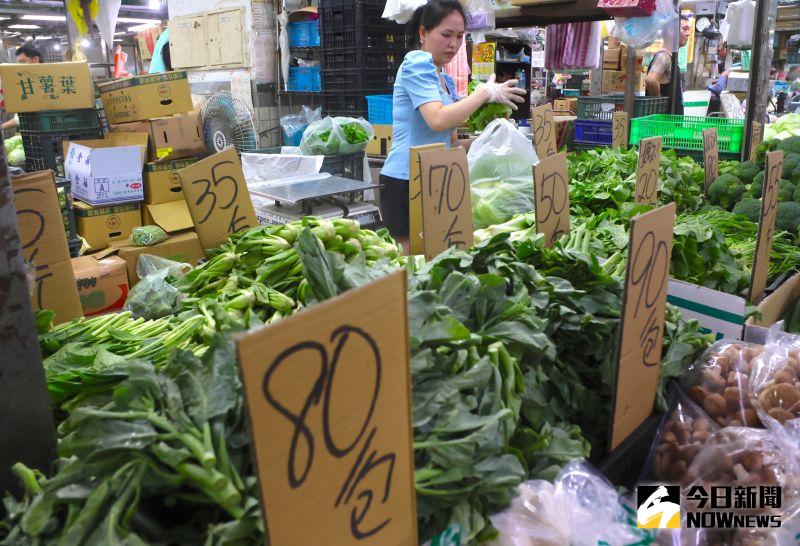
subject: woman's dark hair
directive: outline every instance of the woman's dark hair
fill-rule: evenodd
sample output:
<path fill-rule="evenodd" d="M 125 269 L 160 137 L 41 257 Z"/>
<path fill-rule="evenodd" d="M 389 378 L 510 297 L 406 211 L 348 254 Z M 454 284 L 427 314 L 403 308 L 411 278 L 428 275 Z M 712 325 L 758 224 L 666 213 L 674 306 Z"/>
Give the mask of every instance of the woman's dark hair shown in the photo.
<path fill-rule="evenodd" d="M 438 26 L 442 20 L 454 12 L 458 13 L 464 18 L 465 24 L 467 19 L 466 12 L 461 3 L 457 0 L 430 0 L 425 4 L 417 8 L 414 13 L 408 25 L 407 33 L 413 44 L 419 46 L 419 28 L 423 26 L 426 30 L 430 30 Z"/>

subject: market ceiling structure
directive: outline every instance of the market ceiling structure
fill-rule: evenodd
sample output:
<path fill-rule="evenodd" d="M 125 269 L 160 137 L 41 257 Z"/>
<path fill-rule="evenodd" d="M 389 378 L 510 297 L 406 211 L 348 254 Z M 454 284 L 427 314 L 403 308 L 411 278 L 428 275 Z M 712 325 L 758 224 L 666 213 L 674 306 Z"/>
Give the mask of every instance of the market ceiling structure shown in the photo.
<path fill-rule="evenodd" d="M 2 0 L 0 4 L 0 32 L 9 37 L 16 36 L 46 38 L 66 35 L 66 20 L 64 2 L 56 0 Z M 117 30 L 120 35 L 128 32 L 129 28 L 167 18 L 167 11 L 164 0 L 123 0 L 119 15 Z"/>

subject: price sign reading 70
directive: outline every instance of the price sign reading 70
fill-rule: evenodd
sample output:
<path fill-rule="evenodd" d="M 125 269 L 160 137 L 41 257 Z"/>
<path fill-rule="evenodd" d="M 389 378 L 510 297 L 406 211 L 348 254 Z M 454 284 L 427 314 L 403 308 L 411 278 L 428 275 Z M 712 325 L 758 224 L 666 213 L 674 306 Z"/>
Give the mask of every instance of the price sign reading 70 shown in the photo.
<path fill-rule="evenodd" d="M 535 215 L 537 231 L 545 235 L 546 245 L 550 246 L 563 235 L 568 234 L 570 230 L 568 172 L 567 167 L 566 154 L 562 152 L 540 160 L 538 164 L 533 167 L 534 173 L 534 191 Z"/>
<path fill-rule="evenodd" d="M 420 193 L 422 200 L 422 218 L 424 253 L 429 260 L 450 247 L 466 248 L 473 245 L 473 234 L 471 198 L 469 184 L 469 173 L 466 153 L 463 148 L 440 150 L 419 153 L 421 174 Z"/>

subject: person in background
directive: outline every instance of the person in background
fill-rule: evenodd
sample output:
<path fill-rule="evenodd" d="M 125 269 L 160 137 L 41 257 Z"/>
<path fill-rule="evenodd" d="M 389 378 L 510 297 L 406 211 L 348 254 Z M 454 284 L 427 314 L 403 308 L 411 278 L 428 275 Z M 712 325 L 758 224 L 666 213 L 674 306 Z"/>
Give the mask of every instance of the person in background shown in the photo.
<path fill-rule="evenodd" d="M 513 79 L 497 84 L 494 75 L 464 99 L 458 100 L 453 79 L 442 70 L 449 63 L 459 50 L 465 34 L 466 15 L 463 5 L 457 0 L 429 0 L 427 4 L 417 8 L 410 23 L 411 35 L 417 39 L 419 47 L 406 55 L 396 75 L 393 93 L 393 142 L 380 176 L 380 201 L 384 222 L 392 235 L 402 242 L 406 242 L 409 234 L 409 167 L 411 147 L 437 143 L 441 143 L 448 147 L 459 145 L 456 128 L 486 102 L 495 102 L 505 104 L 516 110 L 516 103 L 524 102 L 526 90 L 517 88 L 517 81 Z"/>
<path fill-rule="evenodd" d="M 42 53 L 37 48 L 26 42 L 15 51 L 17 62 L 23 64 L 38 64 L 42 62 Z M 13 118 L 0 125 L 0 129 L 5 130 L 18 127 L 19 123 L 17 114 Z"/>
<path fill-rule="evenodd" d="M 653 58 L 648 68 L 647 74 L 645 78 L 646 92 L 646 96 L 657 97 L 671 97 L 672 85 L 671 79 L 672 63 L 672 53 L 662 48 Z M 679 43 L 681 47 L 685 46 L 688 42 L 692 28 L 691 19 L 688 15 L 682 14 L 680 17 L 681 22 Z M 673 84 L 678 86 L 677 103 L 675 106 L 675 113 L 679 115 L 683 115 L 683 106 L 682 83 L 679 81 Z"/>

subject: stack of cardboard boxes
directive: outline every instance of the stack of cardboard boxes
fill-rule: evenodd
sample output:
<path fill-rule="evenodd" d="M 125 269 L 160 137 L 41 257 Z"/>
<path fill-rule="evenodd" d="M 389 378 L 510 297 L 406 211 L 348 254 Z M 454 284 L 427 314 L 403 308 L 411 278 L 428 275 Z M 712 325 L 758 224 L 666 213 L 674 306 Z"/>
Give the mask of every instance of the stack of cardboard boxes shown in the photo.
<path fill-rule="evenodd" d="M 628 63 L 629 48 L 614 37 L 608 37 L 608 45 L 604 51 L 602 91 L 603 94 L 622 93 L 626 91 L 627 80 L 629 76 L 627 67 Z M 632 77 L 636 78 L 635 92 L 640 95 L 645 95 L 645 83 L 646 67 L 642 56 L 636 56 L 636 69 Z"/>

